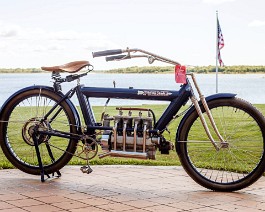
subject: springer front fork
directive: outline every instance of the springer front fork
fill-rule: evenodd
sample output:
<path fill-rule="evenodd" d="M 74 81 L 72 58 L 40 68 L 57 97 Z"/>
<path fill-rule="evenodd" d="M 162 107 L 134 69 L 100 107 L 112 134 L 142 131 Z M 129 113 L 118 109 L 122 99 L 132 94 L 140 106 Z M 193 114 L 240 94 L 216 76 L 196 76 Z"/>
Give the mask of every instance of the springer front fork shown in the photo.
<path fill-rule="evenodd" d="M 217 143 L 212 136 L 207 123 L 204 117 L 197 99 L 193 91 L 191 92 L 192 94 L 190 98 L 195 107 L 196 110 L 200 118 L 202 124 L 208 137 L 215 148 L 218 151 L 222 148 L 226 146 L 227 146 L 227 142 L 224 139 L 219 132 L 212 115 L 204 96 L 201 92 L 199 88 L 194 74 L 192 73 L 190 74 L 186 74 L 191 76 L 192 80 L 197 91 L 199 95 L 199 99 L 200 99 L 208 117 L 210 121 L 212 128 L 213 126 L 214 131 L 219 139 L 221 144 L 219 145 L 217 145 Z"/>

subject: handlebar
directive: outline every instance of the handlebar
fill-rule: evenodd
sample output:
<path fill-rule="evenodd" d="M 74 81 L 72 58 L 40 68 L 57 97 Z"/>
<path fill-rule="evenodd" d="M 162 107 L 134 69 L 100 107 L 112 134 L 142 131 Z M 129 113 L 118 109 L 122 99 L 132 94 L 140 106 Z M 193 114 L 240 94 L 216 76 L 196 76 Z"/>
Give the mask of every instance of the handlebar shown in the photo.
<path fill-rule="evenodd" d="M 123 53 L 122 49 L 112 49 L 114 50 L 109 50 L 94 52 L 92 53 L 93 57 L 98 57 L 112 55 L 119 54 Z"/>
<path fill-rule="evenodd" d="M 98 57 L 105 56 L 114 55 L 116 56 L 106 57 L 106 61 L 111 61 L 128 59 L 141 57 L 145 57 L 149 59 L 148 60 L 149 64 L 151 64 L 156 60 L 167 63 L 175 65 L 181 65 L 179 62 L 163 57 L 147 51 L 135 48 L 131 49 L 128 48 L 124 50 L 120 49 L 117 49 L 109 50 L 94 52 L 92 53 L 93 57 Z M 137 52 L 140 52 L 144 54 L 138 55 L 134 54 Z M 125 55 L 120 55 L 123 53 L 128 53 Z"/>
<path fill-rule="evenodd" d="M 106 61 L 124 60 L 122 59 L 131 59 L 131 56 L 127 55 L 115 55 L 117 56 L 112 56 L 104 58 L 106 59 Z"/>

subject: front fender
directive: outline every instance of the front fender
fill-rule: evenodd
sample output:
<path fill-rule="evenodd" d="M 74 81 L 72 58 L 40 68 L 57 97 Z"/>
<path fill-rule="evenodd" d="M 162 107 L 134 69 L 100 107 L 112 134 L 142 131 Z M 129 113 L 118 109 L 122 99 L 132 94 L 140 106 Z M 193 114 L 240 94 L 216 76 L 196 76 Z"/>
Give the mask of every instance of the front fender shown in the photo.
<path fill-rule="evenodd" d="M 176 149 L 177 153 L 179 153 L 178 150 L 179 150 L 178 146 L 179 142 L 178 143 L 180 133 L 182 128 L 184 126 L 186 119 L 191 115 L 189 114 L 193 113 L 195 109 L 196 110 L 194 106 L 192 106 L 184 116 L 180 122 L 180 123 L 177 130 L 176 135 Z M 217 99 L 228 98 L 233 98 L 237 95 L 236 94 L 228 93 L 219 93 L 217 94 L 211 95 L 205 98 L 206 102 L 209 102 Z M 202 104 L 202 103 L 200 100 L 199 103 L 200 107 Z"/>
<path fill-rule="evenodd" d="M 36 90 L 34 89 L 41 90 L 47 90 L 53 92 L 54 92 L 54 89 L 52 87 L 39 85 L 33 85 L 35 86 L 31 86 L 23 88 L 20 90 L 19 90 L 10 96 L 5 102 L 2 106 L 0 112 L 0 120 L 2 120 L 3 115 L 3 111 L 5 111 L 5 109 L 10 101 L 14 98 L 21 94 L 22 93 L 31 90 Z M 75 125 L 77 126 L 81 126 L 81 123 L 79 114 L 76 108 L 72 102 L 71 100 L 67 99 L 65 101 L 67 104 L 71 109 L 74 115 L 75 119 Z M 61 92 L 57 92 L 55 93 L 61 97 L 62 97 L 65 95 Z"/>

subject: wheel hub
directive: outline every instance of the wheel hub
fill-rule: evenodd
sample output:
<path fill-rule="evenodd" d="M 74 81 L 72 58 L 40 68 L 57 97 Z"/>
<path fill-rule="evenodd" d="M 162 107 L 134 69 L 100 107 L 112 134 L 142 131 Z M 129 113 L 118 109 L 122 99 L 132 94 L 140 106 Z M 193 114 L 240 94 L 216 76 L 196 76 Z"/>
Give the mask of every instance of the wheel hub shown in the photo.
<path fill-rule="evenodd" d="M 229 143 L 227 142 L 221 142 L 220 150 L 221 149 L 225 149 L 229 148 Z"/>
<path fill-rule="evenodd" d="M 31 118 L 23 125 L 22 130 L 22 135 L 24 142 L 31 146 L 34 146 L 34 142 L 33 137 L 34 129 L 37 125 L 38 127 L 39 128 L 46 128 L 45 126 L 45 122 L 43 122 L 43 123 L 39 121 L 41 119 L 37 118 Z M 44 142 L 47 136 L 42 136 L 37 134 L 38 142 L 40 144 Z"/>

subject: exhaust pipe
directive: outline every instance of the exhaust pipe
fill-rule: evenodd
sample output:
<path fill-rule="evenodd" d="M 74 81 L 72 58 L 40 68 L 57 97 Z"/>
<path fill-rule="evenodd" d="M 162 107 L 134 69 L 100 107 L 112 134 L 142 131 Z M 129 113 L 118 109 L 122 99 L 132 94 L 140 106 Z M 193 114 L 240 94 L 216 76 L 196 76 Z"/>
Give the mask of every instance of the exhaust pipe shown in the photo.
<path fill-rule="evenodd" d="M 147 153 L 133 152 L 118 151 L 112 150 L 112 151 L 102 154 L 98 155 L 100 159 L 108 156 L 115 157 L 131 158 L 142 159 L 148 159 L 148 157 Z"/>

